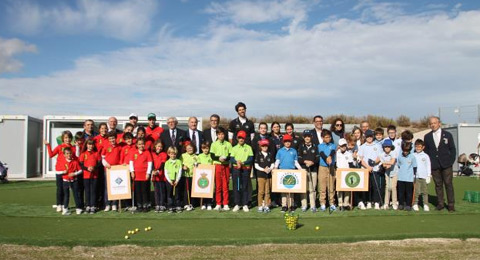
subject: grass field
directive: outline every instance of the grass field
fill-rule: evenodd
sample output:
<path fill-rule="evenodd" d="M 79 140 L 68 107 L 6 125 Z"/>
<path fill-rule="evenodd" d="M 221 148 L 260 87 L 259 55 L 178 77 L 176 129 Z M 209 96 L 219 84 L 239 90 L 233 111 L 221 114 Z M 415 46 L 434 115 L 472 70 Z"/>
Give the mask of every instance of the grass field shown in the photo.
<path fill-rule="evenodd" d="M 267 214 L 257 213 L 254 208 L 251 212 L 220 212 L 195 210 L 178 214 L 157 213 L 153 212 L 132 214 L 127 212 L 100 212 L 94 215 L 80 215 L 62 216 L 51 208 L 54 201 L 55 186 L 54 182 L 15 182 L 0 186 L 0 244 L 13 244 L 37 246 L 65 246 L 70 248 L 76 246 L 110 246 L 128 244 L 144 246 L 164 246 L 179 245 L 194 246 L 267 244 L 271 243 L 280 244 L 296 243 L 309 244 L 343 242 L 353 242 L 371 240 L 384 240 L 414 238 L 480 238 L 480 205 L 462 201 L 464 190 L 480 190 L 480 181 L 476 178 L 459 177 L 454 179 L 457 211 L 453 213 L 432 211 L 428 212 L 380 211 L 375 210 L 342 212 L 337 211 L 331 214 L 327 212 L 313 213 L 299 213 L 301 227 L 293 232 L 285 229 L 282 214 L 278 208 Z M 141 231 L 128 240 L 123 239 L 128 229 L 140 228 Z M 148 232 L 142 231 L 148 225 L 154 229 Z M 430 194 L 435 194 L 431 183 Z M 314 230 L 316 226 L 320 227 L 319 231 Z"/>

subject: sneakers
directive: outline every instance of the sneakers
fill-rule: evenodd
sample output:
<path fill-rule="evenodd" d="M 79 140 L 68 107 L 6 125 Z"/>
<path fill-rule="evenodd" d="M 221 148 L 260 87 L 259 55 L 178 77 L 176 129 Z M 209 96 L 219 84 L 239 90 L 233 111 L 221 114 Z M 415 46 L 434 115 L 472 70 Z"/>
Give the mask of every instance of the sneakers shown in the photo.
<path fill-rule="evenodd" d="M 213 209 L 217 211 L 221 210 L 221 206 L 219 205 L 215 205 L 217 206 Z"/>
<path fill-rule="evenodd" d="M 117 211 L 117 206 L 115 205 L 112 206 L 112 211 Z"/>
<path fill-rule="evenodd" d="M 235 212 L 239 211 L 240 207 L 237 205 L 236 204 L 232 211 L 233 212 Z"/>
<path fill-rule="evenodd" d="M 367 209 L 371 209 L 372 207 L 372 206 L 371 202 L 368 202 L 366 208 Z"/>
<path fill-rule="evenodd" d="M 57 213 L 58 212 L 62 212 L 63 206 L 61 205 L 57 205 L 56 208 Z"/>
<path fill-rule="evenodd" d="M 311 207 L 311 211 L 312 213 L 316 213 L 317 212 L 317 208 L 315 207 Z"/>
<path fill-rule="evenodd" d="M 263 206 L 259 206 L 257 210 L 258 213 L 262 213 L 264 209 Z"/>
<path fill-rule="evenodd" d="M 265 213 L 269 213 L 271 211 L 269 207 L 267 206 L 266 207 L 265 206 L 263 210 Z"/>
<path fill-rule="evenodd" d="M 286 206 L 281 208 L 281 212 L 287 212 L 288 208 Z"/>
<path fill-rule="evenodd" d="M 398 206 L 395 204 L 392 205 L 393 210 L 398 210 Z"/>
<path fill-rule="evenodd" d="M 330 208 L 331 211 L 335 211 L 336 210 L 336 206 L 335 205 L 331 205 Z"/>
<path fill-rule="evenodd" d="M 406 206 L 405 209 L 407 211 L 412 211 L 412 208 L 410 206 Z"/>
<path fill-rule="evenodd" d="M 202 205 L 201 208 L 201 210 L 206 210 L 206 206 L 204 205 Z"/>
<path fill-rule="evenodd" d="M 186 211 L 192 211 L 194 209 L 192 205 L 186 205 Z"/>
<path fill-rule="evenodd" d="M 320 209 L 321 211 L 325 211 L 326 210 L 326 206 L 325 205 L 321 205 Z"/>
<path fill-rule="evenodd" d="M 173 213 L 174 212 L 173 208 L 168 208 L 168 213 Z"/>
<path fill-rule="evenodd" d="M 244 213 L 245 212 L 249 212 L 249 209 L 247 205 L 244 205 L 243 208 Z"/>
<path fill-rule="evenodd" d="M 379 203 L 375 203 L 374 206 L 375 211 L 376 210 L 379 210 L 380 208 Z"/>
<path fill-rule="evenodd" d="M 414 205 L 413 206 L 413 210 L 415 211 L 419 211 L 419 208 L 417 204 L 416 204 Z"/>
<path fill-rule="evenodd" d="M 363 202 L 359 202 L 358 207 L 359 209 L 363 210 L 367 209 L 366 208 Z"/>
<path fill-rule="evenodd" d="M 383 205 L 382 208 L 384 210 L 388 210 L 389 208 L 389 206 L 387 205 Z"/>
<path fill-rule="evenodd" d="M 161 213 L 165 212 L 166 211 L 166 207 L 164 206 L 160 206 L 159 211 Z"/>
<path fill-rule="evenodd" d="M 158 213 L 160 212 L 160 206 L 155 206 L 155 212 Z"/>
<path fill-rule="evenodd" d="M 428 205 L 424 205 L 423 209 L 424 207 L 424 211 L 429 212 L 427 211 L 431 211 L 430 210 Z"/>
<path fill-rule="evenodd" d="M 177 213 L 181 213 L 182 212 L 182 208 L 180 207 L 176 207 L 176 211 Z"/>
<path fill-rule="evenodd" d="M 307 207 L 303 207 L 301 208 L 302 212 L 306 212 L 307 211 Z"/>
<path fill-rule="evenodd" d="M 224 205 L 223 210 L 225 211 L 229 211 L 230 209 L 228 205 Z"/>
<path fill-rule="evenodd" d="M 71 214 L 68 209 L 63 209 L 62 211 L 62 215 L 66 216 L 71 215 Z"/>
<path fill-rule="evenodd" d="M 107 205 L 104 210 L 105 212 L 109 212 L 111 210 L 111 206 L 109 205 Z"/>
<path fill-rule="evenodd" d="M 208 205 L 207 207 L 207 211 L 211 211 L 212 210 L 212 206 Z"/>

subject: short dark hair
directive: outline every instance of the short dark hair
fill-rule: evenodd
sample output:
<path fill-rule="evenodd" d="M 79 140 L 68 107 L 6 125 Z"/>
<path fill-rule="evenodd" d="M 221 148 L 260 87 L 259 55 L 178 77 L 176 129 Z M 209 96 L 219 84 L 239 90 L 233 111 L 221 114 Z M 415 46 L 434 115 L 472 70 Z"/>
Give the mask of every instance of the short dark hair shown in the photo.
<path fill-rule="evenodd" d="M 70 147 L 66 147 L 63 149 L 63 153 L 67 152 L 67 151 L 71 153 L 72 153 L 72 148 Z"/>
<path fill-rule="evenodd" d="M 320 115 L 316 115 L 313 117 L 313 121 L 315 121 L 315 119 L 319 118 L 323 120 L 323 117 Z"/>
<path fill-rule="evenodd" d="M 73 135 L 72 134 L 69 130 L 64 130 L 66 131 L 63 131 L 61 135 L 62 139 L 63 142 L 64 137 L 67 136 L 71 139 L 73 139 Z"/>
<path fill-rule="evenodd" d="M 267 129 L 268 132 L 268 124 L 265 122 L 260 122 L 259 125 L 259 129 L 260 127 L 260 126 L 265 125 Z"/>
<path fill-rule="evenodd" d="M 245 107 L 243 108 L 247 109 L 246 105 L 242 102 L 238 102 L 235 106 L 235 111 L 236 109 L 237 113 L 240 107 Z"/>
<path fill-rule="evenodd" d="M 206 141 L 204 142 L 202 142 L 201 147 L 201 149 L 208 148 L 210 148 L 210 142 Z"/>
<path fill-rule="evenodd" d="M 322 129 L 321 134 L 321 136 L 322 138 L 328 135 L 331 136 L 332 136 L 331 131 L 327 129 Z"/>
<path fill-rule="evenodd" d="M 84 133 L 81 131 L 77 131 L 79 132 L 76 132 L 75 136 L 75 140 L 82 139 L 84 139 Z"/>
<path fill-rule="evenodd" d="M 379 127 L 375 129 L 375 135 L 380 134 L 382 134 L 383 136 L 384 132 L 384 129 L 380 127 Z"/>
<path fill-rule="evenodd" d="M 133 139 L 134 138 L 132 133 L 128 132 L 126 133 L 124 133 L 123 138 L 124 140 L 129 139 Z"/>
<path fill-rule="evenodd" d="M 226 134 L 226 130 L 222 127 L 218 127 L 216 130 L 216 134 L 218 135 L 220 133 Z"/>
<path fill-rule="evenodd" d="M 134 128 L 134 125 L 128 122 L 128 123 L 125 124 L 124 129 L 128 128 L 126 127 L 130 127 Z"/>
<path fill-rule="evenodd" d="M 403 141 L 408 140 L 412 140 L 414 137 L 413 133 L 409 130 L 404 130 L 401 135 L 401 137 Z"/>
<path fill-rule="evenodd" d="M 210 116 L 210 118 L 215 117 L 219 122 L 220 120 L 220 116 L 217 114 L 213 114 Z"/>
<path fill-rule="evenodd" d="M 293 123 L 289 122 L 290 123 L 286 123 L 284 127 L 285 129 L 286 130 L 288 126 L 289 126 L 293 127 L 291 128 L 294 129 L 294 127 Z"/>
<path fill-rule="evenodd" d="M 420 139 L 417 139 L 415 142 L 415 146 L 419 145 L 424 146 L 425 146 L 424 141 Z"/>
<path fill-rule="evenodd" d="M 116 138 L 117 136 L 117 134 L 115 130 L 111 130 L 113 131 L 108 132 L 106 136 L 107 136 L 107 138 L 113 137 Z"/>
<path fill-rule="evenodd" d="M 137 144 L 141 141 L 145 144 L 146 141 L 144 137 L 141 137 L 136 140 L 136 144 Z"/>
<path fill-rule="evenodd" d="M 412 147 L 412 143 L 408 142 L 404 142 L 403 140 L 401 145 L 402 151 L 406 151 L 410 152 Z"/>
<path fill-rule="evenodd" d="M 387 126 L 387 132 L 391 130 L 395 130 L 396 131 L 397 130 L 395 125 L 391 125 Z"/>

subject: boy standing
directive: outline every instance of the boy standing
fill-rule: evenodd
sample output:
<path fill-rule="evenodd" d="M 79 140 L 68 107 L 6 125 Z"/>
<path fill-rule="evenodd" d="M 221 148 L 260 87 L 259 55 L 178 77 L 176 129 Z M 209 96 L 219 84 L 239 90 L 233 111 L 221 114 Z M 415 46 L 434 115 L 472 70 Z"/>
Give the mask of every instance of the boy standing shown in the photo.
<path fill-rule="evenodd" d="M 316 205 L 316 197 L 317 179 L 318 163 L 320 155 L 319 155 L 317 146 L 312 143 L 312 132 L 309 130 L 305 130 L 303 133 L 304 142 L 298 149 L 298 160 L 302 168 L 306 170 L 307 174 L 307 187 L 309 196 L 310 204 L 310 208 L 313 213 L 317 212 Z M 301 198 L 302 210 L 304 213 L 307 209 L 307 193 L 301 194 Z"/>
<path fill-rule="evenodd" d="M 365 133 L 366 142 L 360 146 L 358 154 L 362 160 L 361 163 L 363 167 L 369 171 L 370 181 L 369 193 L 367 205 L 367 209 L 371 208 L 371 201 L 373 200 L 375 203 L 375 209 L 380 209 L 381 198 L 382 196 L 380 188 L 384 183 L 384 178 L 382 178 L 382 175 L 379 170 L 380 170 L 379 164 L 380 146 L 374 143 L 374 133 L 372 130 L 368 129 Z M 359 204 L 359 208 L 364 207 L 364 201 L 360 200 Z"/>
<path fill-rule="evenodd" d="M 251 167 L 253 160 L 253 151 L 250 145 L 246 144 L 245 140 L 248 134 L 242 130 L 237 133 L 237 139 L 238 143 L 232 149 L 231 153 L 232 173 L 232 177 L 234 192 L 235 206 L 233 212 L 238 211 L 243 205 L 243 212 L 249 212 L 248 203 L 248 183 L 250 180 L 250 175 Z"/>
<path fill-rule="evenodd" d="M 319 175 L 318 184 L 320 188 L 320 208 L 324 212 L 326 208 L 326 204 L 327 190 L 328 190 L 330 211 L 336 210 L 335 201 L 335 159 L 336 145 L 332 141 L 332 135 L 330 131 L 326 129 L 322 129 L 321 135 L 323 142 L 318 147 L 318 151 L 320 155 L 319 171 Z"/>
<path fill-rule="evenodd" d="M 417 164 L 417 172 L 414 185 L 415 185 L 415 192 L 414 196 L 415 196 L 413 208 L 414 212 L 419 210 L 418 204 L 420 195 L 422 195 L 423 199 L 424 211 L 429 211 L 428 200 L 428 189 L 427 187 L 431 180 L 431 164 L 429 156 L 423 151 L 425 147 L 423 140 L 417 139 L 415 142 L 415 154 L 414 154 Z"/>
<path fill-rule="evenodd" d="M 217 134 L 217 139 L 211 146 L 210 152 L 215 166 L 215 192 L 216 206 L 213 210 L 220 210 L 223 203 L 223 210 L 228 211 L 229 209 L 229 187 L 230 171 L 229 167 L 230 155 L 232 149 L 232 145 L 227 140 L 226 142 L 225 137 L 226 131 L 221 127 L 219 127 L 216 132 Z"/>
<path fill-rule="evenodd" d="M 336 164 L 337 168 L 354 168 L 354 160 L 352 151 L 347 149 L 348 143 L 346 139 L 342 138 L 338 142 L 339 148 L 336 153 Z M 351 210 L 350 201 L 350 192 L 344 191 L 337 191 L 338 203 L 339 208 L 340 206 L 340 210 Z"/>

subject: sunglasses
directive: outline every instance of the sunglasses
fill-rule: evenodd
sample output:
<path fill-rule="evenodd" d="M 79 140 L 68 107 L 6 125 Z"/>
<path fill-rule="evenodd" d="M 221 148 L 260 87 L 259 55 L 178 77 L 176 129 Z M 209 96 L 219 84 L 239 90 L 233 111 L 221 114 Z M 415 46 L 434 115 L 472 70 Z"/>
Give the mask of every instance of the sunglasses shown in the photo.
<path fill-rule="evenodd" d="M 343 124 L 337 124 L 334 126 L 343 126 Z"/>

